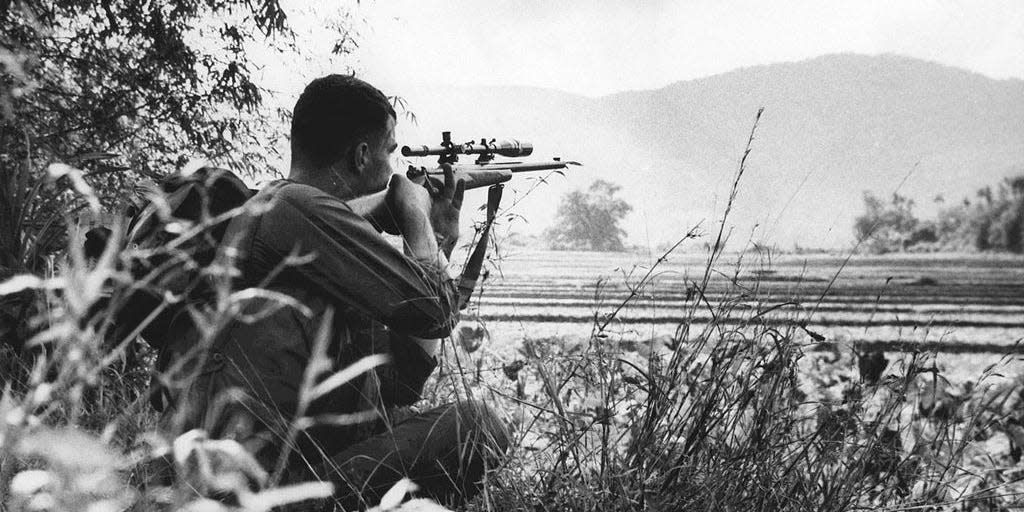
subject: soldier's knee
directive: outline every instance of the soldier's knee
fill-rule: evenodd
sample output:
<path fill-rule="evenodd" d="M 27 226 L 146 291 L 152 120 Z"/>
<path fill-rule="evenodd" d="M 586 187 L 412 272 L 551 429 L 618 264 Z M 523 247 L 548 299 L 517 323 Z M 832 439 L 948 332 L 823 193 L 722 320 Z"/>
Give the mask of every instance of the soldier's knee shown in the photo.
<path fill-rule="evenodd" d="M 484 444 L 495 455 L 501 456 L 505 454 L 510 446 L 511 438 L 508 423 L 489 406 L 484 402 L 476 400 L 464 400 L 451 405 L 456 409 L 460 430 L 471 433 L 476 443 Z"/>

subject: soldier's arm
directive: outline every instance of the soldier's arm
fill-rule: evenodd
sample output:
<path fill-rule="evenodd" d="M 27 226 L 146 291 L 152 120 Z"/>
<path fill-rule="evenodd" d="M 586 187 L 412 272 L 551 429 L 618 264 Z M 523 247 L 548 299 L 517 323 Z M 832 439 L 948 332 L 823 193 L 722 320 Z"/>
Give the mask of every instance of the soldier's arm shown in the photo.
<path fill-rule="evenodd" d="M 380 321 L 397 332 L 423 338 L 438 338 L 448 335 L 458 319 L 456 286 L 445 268 L 447 262 L 438 250 L 432 232 L 428 236 L 429 221 L 405 241 L 412 258 L 391 245 L 367 222 L 342 201 L 310 187 L 295 185 L 283 188 L 277 195 L 276 215 L 266 215 L 260 221 L 261 238 L 275 257 L 294 252 L 313 255 L 311 261 L 296 268 L 330 299 L 340 305 L 350 307 Z M 260 247 L 254 247 L 251 258 L 260 258 Z"/>

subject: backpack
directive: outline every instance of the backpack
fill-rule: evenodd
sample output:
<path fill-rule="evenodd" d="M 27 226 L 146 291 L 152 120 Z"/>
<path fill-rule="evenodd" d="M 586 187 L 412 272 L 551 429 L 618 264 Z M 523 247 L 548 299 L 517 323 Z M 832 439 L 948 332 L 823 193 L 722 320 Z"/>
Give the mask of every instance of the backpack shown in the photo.
<path fill-rule="evenodd" d="M 158 190 L 146 195 L 129 222 L 123 248 L 132 249 L 133 257 L 127 268 L 134 283 L 142 285 L 123 301 L 123 305 L 117 312 L 117 332 L 128 334 L 149 318 L 141 333 L 150 345 L 158 349 L 167 344 L 164 336 L 175 317 L 184 312 L 185 304 L 202 298 L 211 292 L 202 272 L 214 259 L 230 219 L 218 217 L 242 205 L 255 194 L 231 171 L 213 167 L 203 167 L 188 175 L 174 174 L 163 178 L 156 186 Z M 168 292 L 182 300 L 169 306 L 162 305 Z"/>

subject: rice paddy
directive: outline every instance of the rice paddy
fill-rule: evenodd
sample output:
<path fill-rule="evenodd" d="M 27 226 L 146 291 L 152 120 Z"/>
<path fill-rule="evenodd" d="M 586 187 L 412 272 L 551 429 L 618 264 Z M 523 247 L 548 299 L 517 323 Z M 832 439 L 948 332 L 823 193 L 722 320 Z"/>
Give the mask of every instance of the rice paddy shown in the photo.
<path fill-rule="evenodd" d="M 671 337 L 693 307 L 691 329 L 722 320 L 715 315 L 723 306 L 752 313 L 767 312 L 765 322 L 795 326 L 811 349 L 878 350 L 889 352 L 935 351 L 950 370 L 988 364 L 1005 354 L 1024 353 L 1019 343 L 1024 337 L 1024 258 L 1008 256 L 928 255 L 864 256 L 787 255 L 768 257 L 724 257 L 717 273 L 712 273 L 704 294 L 697 293 L 706 263 L 706 255 L 673 255 L 656 267 L 654 279 L 638 289 L 636 284 L 661 254 L 525 251 L 508 253 L 495 263 L 470 309 L 486 327 L 493 342 L 490 349 L 502 354 L 527 339 L 559 337 L 571 342 L 588 339 L 595 324 L 615 314 L 607 329 L 619 341 L 653 344 Z M 1019 366 L 1015 357 L 1009 365 Z"/>

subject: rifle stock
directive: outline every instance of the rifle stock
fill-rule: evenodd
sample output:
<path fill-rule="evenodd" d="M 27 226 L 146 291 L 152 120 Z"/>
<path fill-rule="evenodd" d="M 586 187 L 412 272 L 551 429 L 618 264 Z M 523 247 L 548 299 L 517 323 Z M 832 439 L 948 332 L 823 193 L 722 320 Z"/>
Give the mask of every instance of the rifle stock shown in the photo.
<path fill-rule="evenodd" d="M 507 169 L 467 169 L 457 166 L 453 167 L 456 182 L 462 179 L 466 190 L 480 188 L 508 181 L 512 178 L 512 171 Z M 410 167 L 406 175 L 414 182 L 421 183 L 426 179 L 430 179 L 434 185 L 441 186 L 444 180 L 442 169 L 427 170 L 423 168 Z"/>

